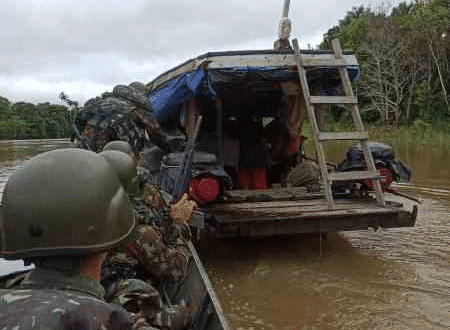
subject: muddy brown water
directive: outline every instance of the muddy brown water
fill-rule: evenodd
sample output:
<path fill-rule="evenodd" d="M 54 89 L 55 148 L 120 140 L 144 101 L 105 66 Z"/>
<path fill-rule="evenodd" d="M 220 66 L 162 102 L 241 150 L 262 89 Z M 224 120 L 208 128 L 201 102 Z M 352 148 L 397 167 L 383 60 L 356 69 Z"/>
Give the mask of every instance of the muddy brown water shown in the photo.
<path fill-rule="evenodd" d="M 301 235 L 249 240 L 236 239 L 204 242 L 200 253 L 233 329 L 418 329 L 450 329 L 450 238 L 449 234 L 450 204 L 450 146 L 417 146 L 400 144 L 395 146 L 398 157 L 407 163 L 414 171 L 411 183 L 395 185 L 401 191 L 422 198 L 415 227 L 375 231 L 371 230 L 329 234 L 320 253 L 319 237 L 315 235 Z M 9 175 L 29 157 L 43 151 L 70 146 L 70 142 L 65 140 L 0 141 L 0 191 L 2 191 Z M 22 267 L 21 263 L 0 261 L 0 273 L 4 274 Z M 407 208 L 412 208 L 413 203 L 388 194 L 388 199 L 404 202 Z M 342 158 L 343 153 L 340 149 L 336 154 L 336 160 Z"/>

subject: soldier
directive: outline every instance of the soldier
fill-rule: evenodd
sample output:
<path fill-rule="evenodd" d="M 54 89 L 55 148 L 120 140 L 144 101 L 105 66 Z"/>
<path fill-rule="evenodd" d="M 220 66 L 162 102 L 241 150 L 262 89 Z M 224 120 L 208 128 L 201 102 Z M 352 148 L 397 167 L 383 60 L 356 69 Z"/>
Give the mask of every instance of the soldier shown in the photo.
<path fill-rule="evenodd" d="M 43 153 L 26 162 L 23 167 L 15 171 L 8 181 L 3 194 L 1 214 L 1 257 L 8 259 L 22 259 L 35 265 L 35 269 L 16 275 L 11 275 L 0 282 L 0 324 L 3 329 L 81 329 L 85 330 L 116 329 L 152 329 L 141 315 L 131 313 L 119 306 L 107 303 L 102 298 L 105 292 L 99 281 L 101 268 L 107 251 L 126 239 L 135 227 L 135 220 L 129 208 L 129 199 L 115 172 L 103 157 L 90 151 L 75 149 L 63 149 Z"/>
<path fill-rule="evenodd" d="M 145 314 L 150 325 L 172 329 L 182 329 L 190 323 L 190 317 L 185 305 L 179 305 L 174 308 L 166 308 L 173 302 L 164 302 L 156 288 L 161 281 L 180 281 L 184 279 L 188 270 L 188 266 L 191 255 L 187 243 L 191 237 L 188 223 L 197 204 L 189 200 L 186 194 L 176 203 L 170 204 L 167 196 L 155 186 L 144 185 L 140 195 L 133 199 L 137 225 L 130 238 L 126 243 L 109 254 L 105 263 L 102 282 L 107 290 L 106 300 L 117 302 L 133 312 L 139 307 Z M 131 158 L 132 154 L 130 146 L 125 141 L 113 141 L 108 143 L 100 154 L 104 157 L 117 172 L 123 186 L 127 187 L 126 191 L 135 193 L 136 179 L 128 174 L 132 173 L 136 174 L 136 161 Z M 136 285 L 135 278 L 145 279 L 147 283 L 144 288 L 142 284 Z"/>

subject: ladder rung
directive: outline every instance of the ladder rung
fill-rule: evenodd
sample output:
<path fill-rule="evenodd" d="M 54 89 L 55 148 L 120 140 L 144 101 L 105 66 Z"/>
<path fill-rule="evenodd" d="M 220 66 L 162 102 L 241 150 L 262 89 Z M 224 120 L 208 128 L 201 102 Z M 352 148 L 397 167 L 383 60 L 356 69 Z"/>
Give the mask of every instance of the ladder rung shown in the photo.
<path fill-rule="evenodd" d="M 324 132 L 320 132 L 318 135 L 318 140 L 320 141 L 335 140 L 360 140 L 367 139 L 369 138 L 368 133 L 367 131 L 354 131 L 350 132 L 342 132 L 334 133 Z"/>
<path fill-rule="evenodd" d="M 310 96 L 310 103 L 313 104 L 357 104 L 357 98 L 352 96 Z"/>
<path fill-rule="evenodd" d="M 331 58 L 320 56 L 322 57 L 313 57 L 306 55 L 301 54 L 300 56 L 301 58 L 301 62 L 304 67 L 334 67 L 343 66 L 347 67 L 349 65 L 346 60 L 342 59 L 336 59 L 335 57 L 331 57 Z"/>
<path fill-rule="evenodd" d="M 355 180 L 370 179 L 374 179 L 379 178 L 379 174 L 376 170 L 376 172 L 364 171 L 350 171 L 346 172 L 336 172 L 328 173 L 329 180 L 334 181 L 346 181 Z"/>

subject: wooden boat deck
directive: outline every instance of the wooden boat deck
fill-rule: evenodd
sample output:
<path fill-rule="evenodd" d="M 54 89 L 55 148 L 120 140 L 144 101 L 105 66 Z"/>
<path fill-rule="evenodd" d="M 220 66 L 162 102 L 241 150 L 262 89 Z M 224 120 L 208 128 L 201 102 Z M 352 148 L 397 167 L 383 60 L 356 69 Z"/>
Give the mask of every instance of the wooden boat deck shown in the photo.
<path fill-rule="evenodd" d="M 384 207 L 378 205 L 373 197 L 340 199 L 336 200 L 334 208 L 330 210 L 327 202 L 323 197 L 323 192 L 309 192 L 304 188 L 283 188 L 274 190 L 258 191 L 236 191 L 226 192 L 229 197 L 229 202 L 213 205 L 208 209 L 214 216 L 215 225 L 219 228 L 218 236 L 267 236 L 285 234 L 320 232 L 333 232 L 381 227 L 385 228 L 414 226 L 417 213 L 417 206 L 411 211 L 407 211 L 401 203 L 390 202 Z"/>

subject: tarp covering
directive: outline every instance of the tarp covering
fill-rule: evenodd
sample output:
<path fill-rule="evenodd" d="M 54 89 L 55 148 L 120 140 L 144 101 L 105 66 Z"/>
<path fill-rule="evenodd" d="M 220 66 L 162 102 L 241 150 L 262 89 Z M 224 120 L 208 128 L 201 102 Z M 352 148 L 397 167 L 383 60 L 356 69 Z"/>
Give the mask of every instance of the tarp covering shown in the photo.
<path fill-rule="evenodd" d="M 164 121 L 173 114 L 177 113 L 181 105 L 188 99 L 197 95 L 199 88 L 206 77 L 206 73 L 204 67 L 199 67 L 196 71 L 188 73 L 182 74 L 173 80 L 170 81 L 162 87 L 150 93 L 149 100 L 152 106 L 155 116 L 158 121 Z"/>
<path fill-rule="evenodd" d="M 268 80 L 283 81 L 296 80 L 298 75 L 296 71 L 288 68 L 275 68 L 270 66 L 262 67 L 237 67 L 226 69 L 215 69 L 209 70 L 201 66 L 196 71 L 182 74 L 169 81 L 161 87 L 151 92 L 148 97 L 153 109 L 155 117 L 159 121 L 165 121 L 171 116 L 177 114 L 185 102 L 190 98 L 197 96 L 201 93 L 207 93 L 211 96 L 220 94 L 222 87 L 226 85 L 237 84 L 245 77 L 250 75 L 259 80 Z M 329 83 L 319 87 L 324 94 L 331 95 L 337 86 L 332 85 L 334 81 L 338 82 L 336 69 L 324 67 L 314 71 L 308 78 L 313 81 L 328 81 L 324 77 L 335 77 L 329 79 Z M 356 80 L 359 76 L 359 67 L 350 65 L 347 69 L 351 80 Z"/>

